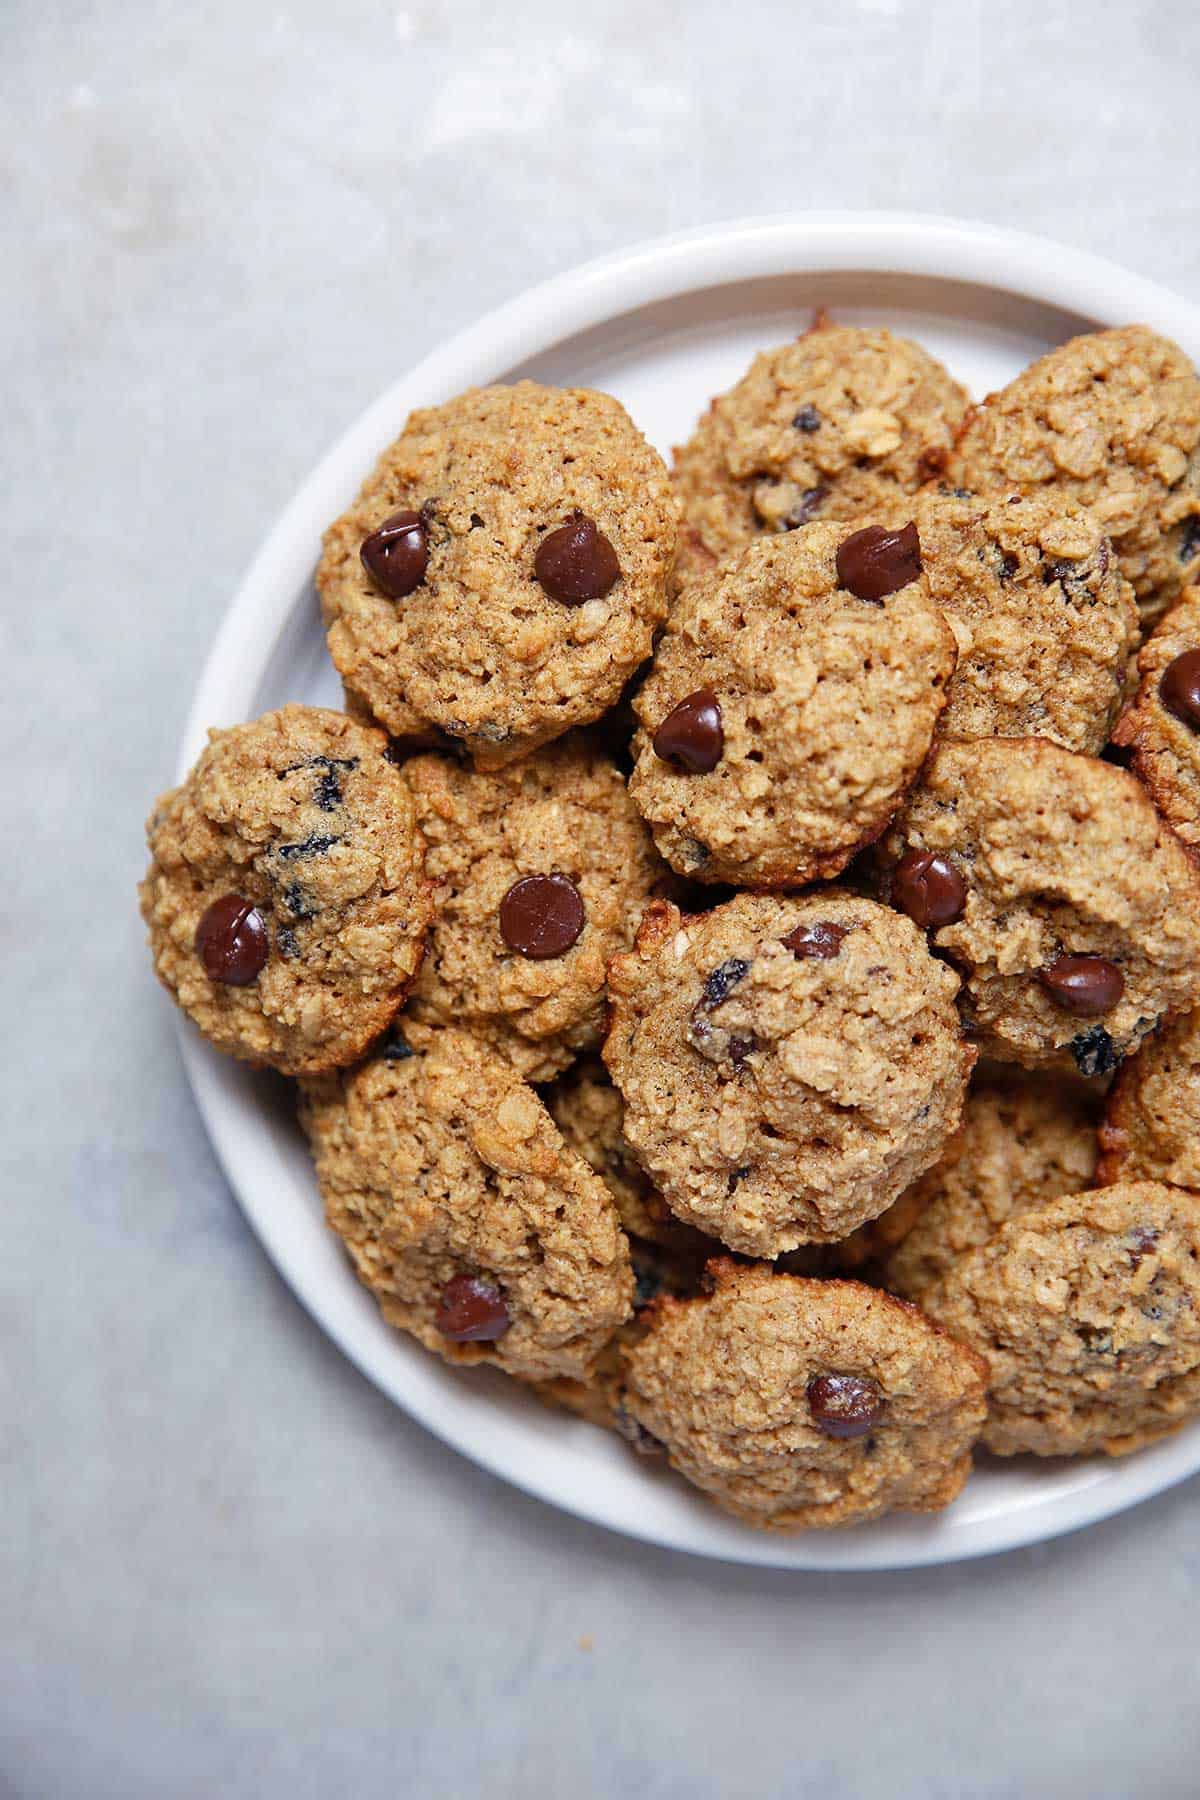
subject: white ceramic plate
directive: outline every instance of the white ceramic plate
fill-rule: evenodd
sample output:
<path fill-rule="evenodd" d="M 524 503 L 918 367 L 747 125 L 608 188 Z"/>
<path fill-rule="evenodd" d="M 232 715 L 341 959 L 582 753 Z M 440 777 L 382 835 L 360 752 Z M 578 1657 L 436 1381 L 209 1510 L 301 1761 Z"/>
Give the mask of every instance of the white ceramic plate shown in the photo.
<path fill-rule="evenodd" d="M 1115 265 L 1021 234 L 919 216 L 823 214 L 740 222 L 682 234 L 606 258 L 539 286 L 456 337 L 391 386 L 330 451 L 273 528 L 222 625 L 197 692 L 182 750 L 181 771 L 195 759 L 208 724 L 228 725 L 288 700 L 338 705 L 340 692 L 326 657 L 312 580 L 322 529 L 347 505 L 381 448 L 399 432 L 411 407 L 438 402 L 473 384 L 519 378 L 590 385 L 615 393 L 663 452 L 685 435 L 709 398 L 736 379 L 755 350 L 795 335 L 819 303 L 847 322 L 885 325 L 918 338 L 978 395 L 1006 381 L 1031 358 L 1080 330 L 1143 319 L 1200 356 L 1200 309 Z M 216 1151 L 253 1227 L 293 1290 L 351 1359 L 405 1410 L 476 1462 L 548 1502 L 632 1536 L 714 1557 L 786 1568 L 879 1569 L 952 1561 L 1044 1539 L 1126 1508 L 1200 1469 L 1200 1424 L 1127 1461 L 984 1463 L 953 1507 L 934 1519 L 898 1518 L 847 1531 L 782 1537 L 754 1533 L 725 1518 L 667 1471 L 640 1461 L 612 1436 L 565 1416 L 552 1415 L 492 1371 L 454 1372 L 384 1326 L 323 1224 L 314 1180 L 282 1083 L 217 1056 L 185 1024 L 182 1028 L 186 1066 Z"/>

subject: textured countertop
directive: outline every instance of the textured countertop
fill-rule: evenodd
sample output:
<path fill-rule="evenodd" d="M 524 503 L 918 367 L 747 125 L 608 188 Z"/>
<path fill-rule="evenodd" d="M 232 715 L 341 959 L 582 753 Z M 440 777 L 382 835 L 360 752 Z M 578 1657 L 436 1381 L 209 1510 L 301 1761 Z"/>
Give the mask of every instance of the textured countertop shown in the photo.
<path fill-rule="evenodd" d="M 181 1072 L 168 1008 L 151 981 L 133 903 L 144 811 L 171 772 L 187 702 L 213 629 L 265 528 L 324 446 L 381 386 L 453 329 L 542 276 L 635 238 L 735 214 L 812 207 L 914 207 L 1021 225 L 1103 252 L 1200 298 L 1193 119 L 1200 24 L 1183 1 L 867 0 L 832 6 L 632 0 L 587 6 L 216 1 L 202 7 L 7 0 L 0 23 L 0 309 L 5 775 L 4 986 L 9 1022 L 0 1271 L 0 1794 L 85 1800 L 203 1797 L 713 1796 L 1185 1796 L 1197 1791 L 1200 1561 L 1196 1483 L 1083 1535 L 979 1564 L 888 1577 L 784 1576 L 704 1563 L 625 1542 L 527 1500 L 444 1449 L 369 1388 L 302 1312 L 250 1236 L 210 1153 Z"/>

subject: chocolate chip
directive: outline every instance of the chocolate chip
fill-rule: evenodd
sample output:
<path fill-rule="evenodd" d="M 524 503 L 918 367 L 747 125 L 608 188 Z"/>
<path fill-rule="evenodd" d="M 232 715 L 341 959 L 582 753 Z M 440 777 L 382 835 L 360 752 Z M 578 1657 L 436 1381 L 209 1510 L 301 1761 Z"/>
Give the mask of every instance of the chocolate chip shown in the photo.
<path fill-rule="evenodd" d="M 1166 668 L 1159 684 L 1159 694 L 1164 708 L 1194 731 L 1200 731 L 1200 648 L 1180 653 Z"/>
<path fill-rule="evenodd" d="M 452 1278 L 443 1289 L 435 1316 L 436 1329 L 452 1342 L 496 1341 L 508 1330 L 511 1322 L 502 1290 L 494 1283 L 479 1275 L 461 1274 Z"/>
<path fill-rule="evenodd" d="M 847 1374 L 832 1373 L 815 1376 L 807 1384 L 807 1399 L 814 1423 L 826 1435 L 843 1441 L 867 1436 L 882 1417 L 884 1409 L 883 1396 L 874 1381 Z"/>
<path fill-rule="evenodd" d="M 811 521 L 827 496 L 828 490 L 825 486 L 819 485 L 802 493 L 797 501 L 788 512 L 783 521 L 784 530 L 796 529 Z"/>
<path fill-rule="evenodd" d="M 815 433 L 821 426 L 821 417 L 816 407 L 811 404 L 805 404 L 794 416 L 792 422 L 794 428 L 801 432 L 808 434 Z"/>
<path fill-rule="evenodd" d="M 1068 1047 L 1081 1075 L 1091 1078 L 1109 1074 L 1120 1062 L 1112 1037 L 1103 1027 L 1098 1026 L 1073 1038 Z"/>
<path fill-rule="evenodd" d="M 577 510 L 567 523 L 545 536 L 534 557 L 534 573 L 543 590 L 553 599 L 569 606 L 578 606 L 607 594 L 620 577 L 621 570 L 614 547 L 590 517 Z"/>
<path fill-rule="evenodd" d="M 510 886 L 499 905 L 499 922 L 501 935 L 510 948 L 531 959 L 542 960 L 561 956 L 576 942 L 584 927 L 586 916 L 583 901 L 573 881 L 561 874 L 526 876 Z"/>
<path fill-rule="evenodd" d="M 312 833 L 304 840 L 293 843 L 286 843 L 276 847 L 275 854 L 279 860 L 286 863 L 315 857 L 324 854 L 332 847 L 343 840 L 337 835 Z"/>
<path fill-rule="evenodd" d="M 416 1055 L 399 1027 L 394 1025 L 376 1046 L 376 1054 L 380 1059 L 390 1062 L 400 1062 L 412 1059 Z"/>
<path fill-rule="evenodd" d="M 655 754 L 662 760 L 690 773 L 708 773 L 715 767 L 723 755 L 724 737 L 720 706 L 715 694 L 710 689 L 698 689 L 678 703 L 660 724 L 652 740 Z"/>
<path fill-rule="evenodd" d="M 922 928 L 946 926 L 960 918 L 966 906 L 967 886 L 959 871 L 948 858 L 935 853 L 912 850 L 902 856 L 892 876 L 891 902 Z"/>
<path fill-rule="evenodd" d="M 1039 972 L 1039 980 L 1054 1004 L 1062 1010 L 1078 1017 L 1098 1017 L 1112 1010 L 1122 998 L 1125 982 L 1121 968 L 1109 959 L 1095 956 L 1062 954 L 1056 957 Z"/>
<path fill-rule="evenodd" d="M 801 924 L 781 940 L 797 959 L 816 959 L 827 960 L 837 958 L 849 929 L 830 921 L 818 921 L 812 924 Z"/>
<path fill-rule="evenodd" d="M 1181 533 L 1178 554 L 1179 561 L 1185 564 L 1191 561 L 1200 551 L 1200 517 L 1191 516 L 1184 522 Z"/>
<path fill-rule="evenodd" d="M 391 515 L 363 541 L 360 551 L 362 564 L 377 587 L 390 598 L 399 599 L 411 594 L 424 580 L 429 560 L 428 528 L 421 513 L 404 508 Z"/>
<path fill-rule="evenodd" d="M 251 901 L 231 893 L 214 901 L 201 916 L 195 935 L 195 949 L 210 980 L 226 985 L 244 986 L 253 982 L 268 961 L 269 943 L 266 923 L 262 914 Z"/>
<path fill-rule="evenodd" d="M 751 966 L 750 961 L 742 958 L 730 958 L 711 972 L 706 979 L 701 1000 L 698 1004 L 707 1012 L 722 1004 L 734 987 L 744 978 Z"/>
<path fill-rule="evenodd" d="M 872 525 L 852 534 L 839 546 L 836 558 L 837 575 L 840 585 L 858 598 L 871 602 L 877 602 L 908 585 L 919 577 L 922 571 L 921 551 L 917 526 L 911 522 L 896 532 Z"/>

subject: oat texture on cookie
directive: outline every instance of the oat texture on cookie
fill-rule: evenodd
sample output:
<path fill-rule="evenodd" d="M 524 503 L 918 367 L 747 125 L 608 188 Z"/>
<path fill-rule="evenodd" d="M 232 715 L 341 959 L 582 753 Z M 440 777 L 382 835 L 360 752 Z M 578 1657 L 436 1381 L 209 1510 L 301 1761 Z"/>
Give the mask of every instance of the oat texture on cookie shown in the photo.
<path fill-rule="evenodd" d="M 290 705 L 250 723 L 210 734 L 210 741 L 183 785 L 160 798 L 147 825 L 151 861 L 139 892 L 157 974 L 206 1037 L 227 1053 L 292 1074 L 321 1071 L 351 1062 L 396 1014 L 416 974 L 431 910 L 421 841 L 408 788 L 386 755 L 387 739 L 331 711 Z"/>
<path fill-rule="evenodd" d="M 725 1261 L 711 1266 L 716 1288 L 712 1295 L 659 1303 L 644 1336 L 625 1355 L 624 1405 L 641 1426 L 664 1446 L 672 1465 L 723 1508 L 750 1523 L 780 1531 L 864 1522 L 888 1510 L 934 1511 L 950 1503 L 970 1473 L 970 1451 L 986 1415 L 982 1360 L 904 1302 L 853 1281 L 814 1281 Z"/>
<path fill-rule="evenodd" d="M 845 584 L 856 579 L 841 553 L 852 534 L 846 525 L 818 523 L 754 543 L 714 575 L 693 585 L 678 603 L 633 704 L 639 720 L 630 793 L 648 821 L 660 851 L 678 872 L 699 881 L 754 887 L 796 887 L 840 874 L 857 850 L 877 837 L 901 803 L 929 751 L 955 662 L 955 641 L 921 574 L 919 556 L 897 568 L 880 599 L 862 597 Z"/>
<path fill-rule="evenodd" d="M 952 1334 L 980 1351 L 988 1364 L 990 1399 L 983 1444 L 997 1454 L 1075 1455 L 1103 1451 L 1113 1456 L 1135 1450 L 1181 1425 L 1200 1410 L 1200 1197 L 1159 1183 L 1130 1180 L 1045 1203 L 1008 1221 L 991 1239 L 962 1256 L 922 1297 L 923 1308 Z"/>
<path fill-rule="evenodd" d="M 738 896 L 707 914 L 685 918 L 671 903 L 655 902 L 644 917 L 634 950 L 610 965 L 611 1017 L 603 1056 L 624 1101 L 624 1135 L 678 1218 L 746 1255 L 772 1257 L 804 1244 L 834 1242 L 881 1212 L 938 1157 L 960 1118 L 974 1051 L 963 1042 L 954 1003 L 959 981 L 948 966 L 932 957 L 911 921 L 869 899 L 831 889 L 804 897 Z"/>
<path fill-rule="evenodd" d="M 866 519 L 899 494 L 910 494 L 943 470 L 967 405 L 967 394 L 922 347 L 887 331 L 830 324 L 822 314 L 811 329 L 792 343 L 759 354 L 736 386 L 714 400 L 687 443 L 675 451 L 674 479 L 684 514 L 675 581 L 682 588 L 759 534 L 788 531 L 815 519 Z"/>
<path fill-rule="evenodd" d="M 653 633 L 666 616 L 666 578 L 675 548 L 676 511 L 665 467 L 615 399 L 590 390 L 548 388 L 529 381 L 470 391 L 441 406 L 416 412 L 369 476 L 357 500 L 326 534 L 318 581 L 332 658 L 343 678 L 390 732 L 409 736 L 414 718 L 465 744 L 480 767 L 500 767 L 606 711 L 650 651 Z"/>
<path fill-rule="evenodd" d="M 467 1032 L 408 1024 L 354 1071 L 308 1082 L 303 1091 L 302 1118 L 314 1156 L 326 1217 L 387 1319 L 451 1362 L 489 1362 L 526 1379 L 585 1378 L 602 1347 L 630 1313 L 634 1287 L 627 1243 L 611 1195 L 580 1157 L 566 1145 L 535 1092 L 496 1054 Z"/>
<path fill-rule="evenodd" d="M 963 973 L 963 1008 L 982 1054 L 1031 1066 L 1055 1066 L 1091 1077 L 1110 1073 L 1169 1009 L 1187 1004 L 1200 982 L 1200 873 L 1132 775 L 1100 760 L 1071 753 L 1040 738 L 942 742 L 924 771 L 920 785 L 882 843 L 886 893 L 930 931 L 930 943 Z"/>
<path fill-rule="evenodd" d="M 1137 688 L 1129 706 L 1119 721 L 1112 740 L 1120 748 L 1128 750 L 1133 771 L 1144 784 L 1158 808 L 1193 854 L 1200 857 L 1200 588 L 1188 588 L 1162 618 L 1141 649 L 1136 664 Z"/>
<path fill-rule="evenodd" d="M 1122 1067 L 1108 1095 L 1100 1137 L 1101 1149 L 1100 1179 L 1107 1182 L 1148 1178 L 1200 1192 L 1200 1010 L 1192 1010 L 1169 1018 Z"/>
<path fill-rule="evenodd" d="M 1113 543 L 1122 571 L 1135 589 L 1144 619 L 1152 621 L 1200 569 L 1200 379 L 1180 347 L 1139 324 L 1080 336 L 1052 350 L 973 410 L 961 431 L 949 479 L 976 492 L 1004 491 L 1043 492 L 1087 505 Z"/>
<path fill-rule="evenodd" d="M 548 1081 L 584 1049 L 599 1047 L 604 1019 L 606 966 L 610 957 L 630 945 L 638 919 L 664 869 L 618 771 L 588 739 L 577 735 L 496 772 L 475 771 L 445 756 L 420 755 L 404 765 L 427 846 L 427 867 L 434 891 L 435 914 L 424 963 L 409 1006 L 416 1017 L 468 1028 L 505 1055 L 528 1080 Z"/>

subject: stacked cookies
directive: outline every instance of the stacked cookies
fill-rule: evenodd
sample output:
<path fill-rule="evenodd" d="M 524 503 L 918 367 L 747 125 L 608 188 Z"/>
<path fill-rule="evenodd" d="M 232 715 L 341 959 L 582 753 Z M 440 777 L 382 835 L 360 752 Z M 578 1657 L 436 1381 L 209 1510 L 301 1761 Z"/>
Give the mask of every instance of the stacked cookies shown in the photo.
<path fill-rule="evenodd" d="M 963 1487 L 977 1443 L 1001 1455 L 1124 1454 L 1200 1411 L 1200 589 L 1200 382 L 1179 350 L 1140 326 L 1074 339 L 979 405 L 917 344 L 819 319 L 797 342 L 760 356 L 666 467 L 610 396 L 519 382 L 416 413 L 326 538 L 317 583 L 345 712 L 290 706 L 212 737 L 188 780 L 156 805 L 142 903 L 159 978 L 219 1049 L 294 1076 L 328 1221 L 387 1320 L 452 1363 L 487 1363 L 670 1464 L 721 1506 L 754 1525 L 790 1530 L 944 1507 Z"/>

